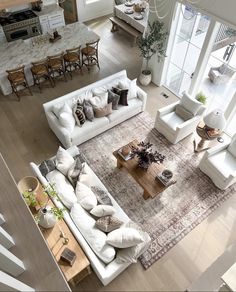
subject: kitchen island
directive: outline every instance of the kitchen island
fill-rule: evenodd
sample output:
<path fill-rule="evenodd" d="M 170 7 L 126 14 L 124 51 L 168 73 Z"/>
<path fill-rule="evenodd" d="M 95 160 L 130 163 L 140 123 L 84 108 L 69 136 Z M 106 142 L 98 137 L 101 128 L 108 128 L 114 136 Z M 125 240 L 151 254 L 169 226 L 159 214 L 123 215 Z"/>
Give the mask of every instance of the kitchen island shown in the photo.
<path fill-rule="evenodd" d="M 54 43 L 49 42 L 50 34 L 42 35 L 25 40 L 18 40 L 13 42 L 1 44 L 0 49 L 0 88 L 4 96 L 12 92 L 10 84 L 7 78 L 6 70 L 14 69 L 20 66 L 25 65 L 25 71 L 27 80 L 29 85 L 33 85 L 33 78 L 30 69 L 31 63 L 45 58 L 48 56 L 57 54 L 71 48 L 78 47 L 80 44 L 83 48 L 87 42 L 92 42 L 98 40 L 99 36 L 82 23 L 77 22 L 65 26 L 58 29 L 58 33 L 60 34 L 62 38 Z"/>

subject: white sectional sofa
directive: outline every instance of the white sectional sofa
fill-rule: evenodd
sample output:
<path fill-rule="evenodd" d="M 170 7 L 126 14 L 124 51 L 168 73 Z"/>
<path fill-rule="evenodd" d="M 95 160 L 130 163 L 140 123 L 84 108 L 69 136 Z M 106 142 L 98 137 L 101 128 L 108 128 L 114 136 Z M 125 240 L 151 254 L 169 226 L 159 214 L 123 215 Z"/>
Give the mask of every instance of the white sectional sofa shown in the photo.
<path fill-rule="evenodd" d="M 127 79 L 127 74 L 125 70 L 122 71 L 110 76 L 63 96 L 53 100 L 44 104 L 43 105 L 48 123 L 50 127 L 62 144 L 66 149 L 74 145 L 78 145 L 109 129 L 120 123 L 145 110 L 147 95 L 142 89 L 137 86 L 137 96 L 132 98 L 128 100 L 128 106 L 119 105 L 118 110 L 114 110 L 110 115 L 106 117 L 96 118 L 91 122 L 86 120 L 85 124 L 82 127 L 76 126 L 71 134 L 59 123 L 58 119 L 53 112 L 53 106 L 63 104 L 66 102 L 72 107 L 76 100 L 80 97 L 85 98 L 84 95 L 89 96 L 92 90 L 101 87 L 105 87 L 110 90 L 112 86 L 116 86 L 120 80 Z"/>
<path fill-rule="evenodd" d="M 120 263 L 116 257 L 110 262 L 108 264 L 104 263 L 98 255 L 94 251 L 84 233 L 84 230 L 81 231 L 78 226 L 80 224 L 71 218 L 75 218 L 75 212 L 79 204 L 75 202 L 70 211 L 68 208 L 64 213 L 64 219 L 73 233 L 77 240 L 89 259 L 92 267 L 94 271 L 103 284 L 106 285 L 110 282 L 128 267 L 131 263 L 126 262 Z M 90 169 L 89 171 L 92 177 L 93 183 L 108 193 L 108 195 L 111 200 L 112 204 L 116 211 L 115 217 L 126 223 L 130 221 L 129 217 L 125 213 L 111 195 L 96 175 L 88 165 L 85 166 Z M 40 171 L 39 167 L 35 163 L 31 162 L 30 164 L 33 171 L 40 181 L 42 185 L 47 186 L 50 182 L 45 178 L 49 176 L 44 177 Z M 140 251 L 139 256 L 147 249 L 150 242 L 150 238 L 147 233 L 145 242 L 138 245 L 140 249 L 138 250 Z M 79 150 L 75 145 L 67 150 L 73 157 L 79 154 Z M 66 206 L 60 201 L 54 200 L 55 205 L 61 208 Z M 86 217 L 83 217 L 83 221 L 81 218 L 76 218 L 83 222 L 84 220 L 85 227 L 86 229 Z M 87 215 L 85 216 L 91 216 L 86 211 Z M 87 218 L 88 222 L 91 219 Z M 91 228 L 94 229 L 94 227 Z"/>

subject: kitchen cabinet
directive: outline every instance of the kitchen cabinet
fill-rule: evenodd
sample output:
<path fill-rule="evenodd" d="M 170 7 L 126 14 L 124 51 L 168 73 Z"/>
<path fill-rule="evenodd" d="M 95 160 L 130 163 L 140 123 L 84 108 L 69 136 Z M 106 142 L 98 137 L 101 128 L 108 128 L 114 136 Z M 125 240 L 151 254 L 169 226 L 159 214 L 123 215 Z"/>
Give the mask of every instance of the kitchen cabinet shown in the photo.
<path fill-rule="evenodd" d="M 49 9 L 48 10 L 49 6 L 48 5 L 45 9 L 44 13 L 39 13 L 39 19 L 43 35 L 51 31 L 52 30 L 65 26 L 64 14 L 64 10 L 62 9 L 58 6 L 57 9 L 53 10 Z M 48 13 L 47 14 L 47 9 L 48 11 Z"/>

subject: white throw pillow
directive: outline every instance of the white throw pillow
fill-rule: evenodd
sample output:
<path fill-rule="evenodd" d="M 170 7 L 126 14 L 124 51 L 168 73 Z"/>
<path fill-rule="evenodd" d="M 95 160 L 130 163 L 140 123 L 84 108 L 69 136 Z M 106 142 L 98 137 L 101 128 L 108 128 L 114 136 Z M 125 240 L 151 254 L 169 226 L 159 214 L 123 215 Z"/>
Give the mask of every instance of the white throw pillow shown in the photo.
<path fill-rule="evenodd" d="M 126 90 L 124 89 L 129 89 L 130 85 L 130 80 L 129 82 L 128 78 L 127 78 L 120 80 L 118 83 L 118 88 L 122 89 Z"/>
<path fill-rule="evenodd" d="M 92 92 L 94 96 L 98 96 L 105 95 L 103 94 L 107 92 L 107 87 L 106 86 L 103 86 L 95 88 L 92 90 Z"/>
<path fill-rule="evenodd" d="M 75 191 L 78 202 L 84 209 L 89 210 L 93 209 L 97 204 L 97 199 L 95 195 L 89 187 L 78 181 L 76 185 L 76 189 Z"/>
<path fill-rule="evenodd" d="M 74 163 L 74 159 L 71 155 L 70 153 L 60 146 L 59 147 L 56 155 L 55 162 L 56 168 L 62 173 L 66 176 L 69 169 L 72 165 Z"/>
<path fill-rule="evenodd" d="M 109 233 L 107 237 L 107 241 L 106 242 L 111 245 L 118 248 L 125 248 L 129 247 L 134 246 L 144 241 L 144 240 L 140 233 L 136 230 L 132 228 L 125 227 L 123 228 L 117 229 Z"/>
<path fill-rule="evenodd" d="M 71 209 L 74 204 L 77 203 L 77 199 L 75 195 L 74 190 L 72 186 L 65 176 L 59 171 L 57 170 L 53 170 L 46 175 L 46 177 L 50 183 L 54 185 L 54 187 L 58 194 L 58 196 L 63 204 L 69 209 Z"/>
<path fill-rule="evenodd" d="M 202 103 L 195 99 L 194 99 L 189 95 L 185 92 L 184 91 L 183 98 L 182 96 L 180 103 L 178 103 L 184 107 L 184 108 L 190 112 L 195 116 L 201 107 L 202 105 Z"/>
<path fill-rule="evenodd" d="M 69 113 L 65 112 L 61 112 L 58 119 L 61 125 L 65 128 L 66 128 L 70 135 L 74 130 L 75 126 L 75 120 L 74 116 Z"/>
<path fill-rule="evenodd" d="M 96 206 L 89 212 L 93 215 L 97 217 L 110 216 L 114 215 L 116 211 L 114 207 L 109 205 L 98 205 Z"/>
<path fill-rule="evenodd" d="M 115 255 L 115 249 L 111 246 L 107 244 L 106 243 L 106 234 L 98 229 L 95 225 L 95 220 L 78 204 L 74 204 L 71 210 L 70 214 L 72 219 L 79 230 L 79 231 L 85 239 L 92 249 L 97 255 L 104 263 L 108 263 L 112 261 L 114 259 Z"/>
<path fill-rule="evenodd" d="M 128 89 L 128 93 L 127 98 L 129 100 L 133 98 L 137 97 L 137 79 L 131 80 L 131 81 L 128 78 L 120 80 L 118 84 L 118 88 L 123 89 Z"/>
<path fill-rule="evenodd" d="M 83 169 L 82 170 L 78 179 L 80 183 L 81 182 L 82 183 L 90 188 L 92 187 L 90 186 L 96 186 L 96 184 L 94 182 L 94 174 L 93 174 L 91 169 L 90 168 L 87 163 L 84 163 Z"/>
<path fill-rule="evenodd" d="M 62 110 L 62 109 L 66 112 L 72 113 L 72 109 L 70 107 L 67 102 L 63 102 L 65 103 L 61 103 L 54 105 L 52 110 L 57 117 L 58 118 L 60 113 Z"/>
<path fill-rule="evenodd" d="M 102 108 L 107 105 L 108 99 L 108 92 L 106 92 L 104 93 L 99 96 L 94 96 L 89 99 L 89 100 L 93 107 L 100 108 Z"/>

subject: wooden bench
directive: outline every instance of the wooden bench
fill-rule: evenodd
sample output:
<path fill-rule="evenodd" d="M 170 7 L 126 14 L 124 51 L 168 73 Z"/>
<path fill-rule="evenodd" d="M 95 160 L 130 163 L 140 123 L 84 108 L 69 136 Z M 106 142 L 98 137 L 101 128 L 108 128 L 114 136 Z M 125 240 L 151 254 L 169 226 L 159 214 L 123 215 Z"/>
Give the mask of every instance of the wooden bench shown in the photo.
<path fill-rule="evenodd" d="M 141 34 L 141 32 L 140 32 L 134 28 L 124 21 L 118 18 L 118 17 L 112 16 L 114 17 L 110 17 L 110 20 L 112 24 L 111 32 L 115 32 L 119 30 L 119 28 L 125 31 L 133 37 L 133 39 L 132 46 L 136 44 L 137 40 L 137 39 Z"/>

